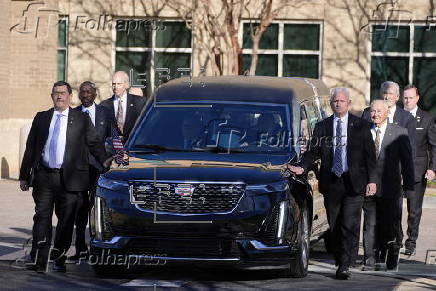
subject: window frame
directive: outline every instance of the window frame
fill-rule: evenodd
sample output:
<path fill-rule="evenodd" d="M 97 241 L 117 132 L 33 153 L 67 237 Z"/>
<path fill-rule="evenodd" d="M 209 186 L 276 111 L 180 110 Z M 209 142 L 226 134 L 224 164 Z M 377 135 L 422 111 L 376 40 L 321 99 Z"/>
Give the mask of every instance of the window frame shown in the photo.
<path fill-rule="evenodd" d="M 278 49 L 258 49 L 258 55 L 277 55 L 278 59 L 277 70 L 277 77 L 283 77 L 283 60 L 285 55 L 303 55 L 318 56 L 318 79 L 322 79 L 322 62 L 323 46 L 324 24 L 322 20 L 277 20 L 270 23 L 272 24 L 278 24 Z M 319 25 L 319 50 L 294 50 L 284 49 L 284 28 L 285 24 L 314 24 Z M 240 28 L 238 34 L 238 38 L 240 46 L 242 50 L 242 55 L 252 55 L 252 49 L 243 48 L 243 32 L 244 24 L 251 23 L 255 24 L 261 22 L 258 20 L 253 20 L 245 19 L 240 22 Z"/>
<path fill-rule="evenodd" d="M 117 31 L 116 27 L 112 31 L 112 51 L 111 55 L 112 71 L 112 75 L 115 71 L 116 67 L 116 52 L 150 52 L 150 79 L 146 81 L 146 86 L 141 88 L 145 88 L 150 94 L 150 97 L 154 93 L 155 89 L 155 77 L 156 73 L 155 60 L 155 53 L 186 53 L 190 54 L 190 63 L 191 75 L 193 68 L 193 47 L 194 43 L 192 30 L 188 29 L 191 33 L 191 48 L 156 48 L 156 41 L 157 29 L 151 29 L 151 47 L 149 48 L 144 46 L 142 47 L 118 47 L 116 43 Z M 148 20 L 164 22 L 179 22 L 185 25 L 188 20 L 179 19 L 175 18 L 151 18 L 141 17 L 143 18 L 133 17 L 126 18 L 120 17 L 114 17 L 113 21 L 115 23 L 119 20 Z M 130 80 L 130 84 L 128 85 L 132 85 L 132 80 Z M 125 72 L 128 73 L 130 76 L 130 72 Z M 171 74 L 174 72 L 170 72 L 170 76 Z"/>
<path fill-rule="evenodd" d="M 372 57 L 402 57 L 408 59 L 408 83 L 413 85 L 414 69 L 414 58 L 436 58 L 436 52 L 414 52 L 415 31 L 415 27 L 424 26 L 424 27 L 429 25 L 424 22 L 398 23 L 394 24 L 390 26 L 409 27 L 409 52 L 376 52 L 372 51 L 372 42 L 374 33 L 373 32 L 375 26 L 380 26 L 380 23 L 373 22 L 370 27 L 371 31 L 369 34 L 368 43 L 367 41 L 368 49 L 368 64 L 369 80 L 367 89 L 366 100 L 369 103 L 371 100 L 371 81 L 372 73 L 371 69 L 372 61 Z"/>

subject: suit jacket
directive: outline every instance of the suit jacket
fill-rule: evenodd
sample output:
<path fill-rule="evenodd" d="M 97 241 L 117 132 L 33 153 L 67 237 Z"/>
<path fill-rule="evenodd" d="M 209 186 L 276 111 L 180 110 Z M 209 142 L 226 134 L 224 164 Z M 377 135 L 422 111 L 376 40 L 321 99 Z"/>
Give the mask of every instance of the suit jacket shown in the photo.
<path fill-rule="evenodd" d="M 413 156 L 414 158 L 416 155 L 415 139 L 416 133 L 416 124 L 415 120 L 410 112 L 406 111 L 402 108 L 398 106 L 396 106 L 396 110 L 394 115 L 393 118 L 393 123 L 398 125 L 407 129 L 409 138 L 412 146 L 412 150 Z M 370 122 L 373 122 L 371 121 L 370 112 L 370 107 L 368 107 L 363 111 L 362 118 Z"/>
<path fill-rule="evenodd" d="M 126 112 L 126 116 L 123 128 L 123 140 L 125 141 L 129 138 L 130 133 L 134 126 L 136 121 L 141 113 L 144 106 L 145 106 L 146 100 L 145 98 L 137 95 L 127 94 L 127 108 L 125 108 Z M 112 97 L 101 102 L 100 105 L 105 107 L 109 109 L 112 116 L 115 118 L 115 111 L 114 106 L 115 96 L 113 95 Z"/>
<path fill-rule="evenodd" d="M 102 164 L 108 156 L 97 136 L 93 125 L 87 114 L 81 112 L 70 108 L 68 116 L 66 136 L 66 141 L 63 165 L 62 179 L 67 191 L 87 191 L 89 184 L 89 162 L 88 157 L 91 152 Z M 21 166 L 19 179 L 29 181 L 31 174 L 36 172 L 42 160 L 42 156 L 43 150 L 48 138 L 50 124 L 54 110 L 53 108 L 46 111 L 38 112 L 33 121 L 26 144 L 26 148 Z"/>
<path fill-rule="evenodd" d="M 98 138 L 101 144 L 105 145 L 106 138 L 110 138 L 112 135 L 112 129 L 115 125 L 115 121 L 109 110 L 107 108 L 100 105 L 95 105 L 95 123 L 94 127 Z M 101 172 L 104 170 L 102 166 L 93 155 L 89 155 L 89 163 L 95 168 Z M 78 111 L 82 113 L 82 105 L 80 105 L 73 109 Z"/>
<path fill-rule="evenodd" d="M 427 169 L 436 170 L 436 127 L 434 118 L 430 114 L 425 111 L 418 108 L 416 114 L 415 121 L 416 119 L 416 135 L 415 139 L 416 157 L 414 165 L 415 165 L 415 181 L 421 181 Z"/>
<path fill-rule="evenodd" d="M 375 169 L 376 163 L 375 145 L 370 132 L 370 124 L 366 121 L 349 113 L 348 117 L 347 134 L 347 141 L 346 152 L 348 167 L 354 194 L 362 194 L 366 192 L 366 185 L 369 183 L 375 183 L 377 180 Z M 332 170 L 334 154 L 333 131 L 333 115 L 316 124 L 309 150 L 302 156 L 301 165 L 305 170 L 310 169 L 313 163 L 320 158 L 321 164 L 319 175 L 319 188 L 321 193 L 328 194 L 329 185 L 332 181 Z"/>
<path fill-rule="evenodd" d="M 377 161 L 377 175 L 378 179 L 377 184 L 377 191 L 376 195 L 385 198 L 398 198 L 402 195 L 401 182 L 401 178 L 403 178 L 403 188 L 407 191 L 414 191 L 414 169 L 411 145 L 410 141 L 408 137 L 408 133 L 406 129 L 398 125 L 392 123 L 387 125 L 386 131 L 380 146 L 380 154 Z"/>

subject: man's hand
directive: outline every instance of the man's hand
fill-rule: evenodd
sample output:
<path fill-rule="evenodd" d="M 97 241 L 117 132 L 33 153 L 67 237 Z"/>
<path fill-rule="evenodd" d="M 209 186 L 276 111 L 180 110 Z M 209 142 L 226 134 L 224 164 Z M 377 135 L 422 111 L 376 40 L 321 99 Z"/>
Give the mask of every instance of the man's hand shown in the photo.
<path fill-rule="evenodd" d="M 20 189 L 23 191 L 27 191 L 29 190 L 29 186 L 27 181 L 21 180 L 20 181 Z"/>
<path fill-rule="evenodd" d="M 289 165 L 287 165 L 287 169 L 291 172 L 296 175 L 300 175 L 303 174 L 304 170 L 302 167 L 295 166 Z"/>
<path fill-rule="evenodd" d="M 429 168 L 426 172 L 425 177 L 426 179 L 431 181 L 435 179 L 435 175 L 436 176 L 434 171 L 430 169 Z"/>
<path fill-rule="evenodd" d="M 376 183 L 368 183 L 366 189 L 366 194 L 364 195 L 368 196 L 372 196 L 375 195 L 377 190 Z"/>

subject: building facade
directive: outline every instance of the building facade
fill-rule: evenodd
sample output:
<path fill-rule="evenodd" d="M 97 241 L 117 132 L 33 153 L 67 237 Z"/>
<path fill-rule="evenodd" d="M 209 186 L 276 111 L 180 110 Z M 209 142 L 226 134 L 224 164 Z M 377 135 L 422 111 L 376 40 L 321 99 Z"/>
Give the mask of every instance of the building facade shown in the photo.
<path fill-rule="evenodd" d="M 377 95 L 379 85 L 386 80 L 397 81 L 402 87 L 412 82 L 421 90 L 420 106 L 436 114 L 436 19 L 433 1 L 423 0 L 410 1 L 318 0 L 290 0 L 274 1 L 269 11 L 266 0 L 246 0 L 234 7 L 229 7 L 226 0 L 213 1 L 179 0 L 155 1 L 148 0 L 116 1 L 45 0 L 39 1 L 12 0 L 0 2 L 0 67 L 0 84 L 4 93 L 0 101 L 0 138 L 1 178 L 14 178 L 18 176 L 20 158 L 29 125 L 36 112 L 51 107 L 50 90 L 55 80 L 67 80 L 75 89 L 73 103 L 78 104 L 77 88 L 82 81 L 90 80 L 98 86 L 98 102 L 111 96 L 111 74 L 117 70 L 125 70 L 131 77 L 131 86 L 141 87 L 147 97 L 163 82 L 184 75 L 224 75 L 249 72 L 253 51 L 257 51 L 256 75 L 321 78 L 330 87 L 349 87 L 352 92 L 352 109 L 359 112 Z M 265 19 L 271 23 L 260 38 L 258 49 L 254 48 L 251 34 Z"/>

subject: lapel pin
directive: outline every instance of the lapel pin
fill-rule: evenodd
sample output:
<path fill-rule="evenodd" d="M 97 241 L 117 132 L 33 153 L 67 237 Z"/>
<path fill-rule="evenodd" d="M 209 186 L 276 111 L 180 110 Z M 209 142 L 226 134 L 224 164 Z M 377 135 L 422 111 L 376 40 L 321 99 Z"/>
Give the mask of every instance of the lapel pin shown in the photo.
<path fill-rule="evenodd" d="M 103 125 L 105 123 L 102 121 L 101 120 L 100 125 Z"/>
<path fill-rule="evenodd" d="M 135 105 L 131 104 L 129 105 L 132 107 Z"/>

